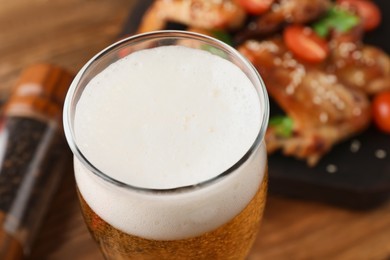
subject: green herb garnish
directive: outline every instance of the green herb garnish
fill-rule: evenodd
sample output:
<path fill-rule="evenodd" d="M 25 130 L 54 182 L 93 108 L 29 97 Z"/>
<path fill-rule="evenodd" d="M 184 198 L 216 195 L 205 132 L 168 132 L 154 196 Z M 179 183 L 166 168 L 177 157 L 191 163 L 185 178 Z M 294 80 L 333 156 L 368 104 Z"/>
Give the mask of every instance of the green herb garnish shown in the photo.
<path fill-rule="evenodd" d="M 286 116 L 275 116 L 269 119 L 269 125 L 273 127 L 275 130 L 276 135 L 279 136 L 287 138 L 291 136 L 293 133 L 293 121 L 290 117 Z"/>
<path fill-rule="evenodd" d="M 217 39 L 220 40 L 225 43 L 231 46 L 233 45 L 233 41 L 231 35 L 224 31 L 212 31 L 212 36 Z"/>
<path fill-rule="evenodd" d="M 227 55 L 225 52 L 211 45 L 205 44 L 201 46 L 201 49 L 211 53 L 218 56 L 223 57 L 221 58 L 227 59 L 228 56 Z"/>
<path fill-rule="evenodd" d="M 230 34 L 227 33 L 223 31 L 212 31 L 211 33 L 213 37 L 229 45 L 233 45 L 233 41 L 230 35 Z M 226 53 L 219 49 L 213 46 L 206 44 L 205 44 L 201 46 L 201 50 L 202 49 L 211 53 L 219 56 L 226 59 L 227 57 Z"/>
<path fill-rule="evenodd" d="M 336 6 L 333 6 L 323 18 L 312 25 L 313 30 L 321 37 L 327 37 L 332 29 L 334 29 L 340 32 L 346 32 L 350 30 L 354 27 L 360 22 L 360 18 L 351 12 Z"/>

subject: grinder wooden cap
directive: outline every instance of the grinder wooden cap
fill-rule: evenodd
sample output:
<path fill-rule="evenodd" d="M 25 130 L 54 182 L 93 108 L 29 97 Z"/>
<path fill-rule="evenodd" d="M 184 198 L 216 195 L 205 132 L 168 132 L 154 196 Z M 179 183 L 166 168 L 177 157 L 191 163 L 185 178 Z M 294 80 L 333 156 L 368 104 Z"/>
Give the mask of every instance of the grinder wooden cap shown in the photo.
<path fill-rule="evenodd" d="M 73 79 L 73 75 L 61 67 L 49 64 L 37 64 L 31 66 L 24 70 L 16 84 L 6 105 L 4 113 L 10 116 L 36 116 L 40 118 L 51 120 L 61 120 L 62 110 L 65 97 L 68 89 Z"/>

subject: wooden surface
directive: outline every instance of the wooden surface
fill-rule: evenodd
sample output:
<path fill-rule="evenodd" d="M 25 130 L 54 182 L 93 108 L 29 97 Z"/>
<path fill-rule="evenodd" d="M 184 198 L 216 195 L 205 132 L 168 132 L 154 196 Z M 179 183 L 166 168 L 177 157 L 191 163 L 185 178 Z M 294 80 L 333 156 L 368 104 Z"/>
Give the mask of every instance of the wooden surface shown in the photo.
<path fill-rule="evenodd" d="M 22 69 L 32 63 L 45 61 L 63 66 L 75 72 L 93 55 L 114 41 L 130 8 L 134 2 L 130 0 L 65 0 L 0 0 L 0 79 L 1 85 L 0 98 L 5 98 Z M 377 209 L 367 212 L 356 212 L 320 204 L 270 196 L 268 202 L 262 227 L 249 259 L 390 259 L 390 202 Z M 73 259 L 103 259 L 84 225 L 77 201 L 73 173 L 70 169 L 53 201 L 40 233 L 32 250 L 30 259 Z"/>

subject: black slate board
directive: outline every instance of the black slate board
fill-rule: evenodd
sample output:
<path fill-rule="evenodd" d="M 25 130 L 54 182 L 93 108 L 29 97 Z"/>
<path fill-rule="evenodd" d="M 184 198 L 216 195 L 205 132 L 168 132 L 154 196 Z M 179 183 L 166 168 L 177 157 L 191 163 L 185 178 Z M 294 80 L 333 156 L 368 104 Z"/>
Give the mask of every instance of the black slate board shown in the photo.
<path fill-rule="evenodd" d="M 277 153 L 269 157 L 269 172 L 270 184 L 269 188 L 271 193 L 297 198 L 324 202 L 355 209 L 368 209 L 376 207 L 388 199 L 390 194 L 390 135 L 386 135 L 372 127 L 362 134 L 335 146 L 333 150 L 322 159 L 316 167 L 309 168 L 305 162 L 286 157 Z M 364 42 L 380 47 L 390 54 L 390 0 L 377 0 L 376 3 L 380 6 L 383 18 L 381 26 L 373 32 L 368 33 L 364 38 Z M 143 15 L 153 0 L 138 0 L 134 9 L 130 13 L 127 21 L 120 36 L 132 34 L 136 31 Z M 361 148 L 356 152 L 351 152 L 351 145 L 358 142 Z M 380 149 L 388 155 L 381 159 L 375 155 Z M 328 168 L 337 166 L 337 172 L 329 173 Z M 177 29 L 177 25 L 168 25 L 168 29 Z M 271 103 L 271 112 L 277 110 Z"/>

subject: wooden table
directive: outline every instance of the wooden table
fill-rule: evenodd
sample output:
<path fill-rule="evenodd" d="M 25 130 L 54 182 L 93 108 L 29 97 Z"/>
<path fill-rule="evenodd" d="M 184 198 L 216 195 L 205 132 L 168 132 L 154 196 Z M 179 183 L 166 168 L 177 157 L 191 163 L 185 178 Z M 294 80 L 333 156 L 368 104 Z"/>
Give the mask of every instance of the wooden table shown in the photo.
<path fill-rule="evenodd" d="M 69 0 L 65 1 L 55 0 L 48 1 L 42 0 L 0 0 L 0 73 L 1 85 L 0 98 L 5 98 L 23 68 L 35 62 L 51 62 L 65 67 L 75 72 L 94 54 L 115 40 L 128 13 L 134 2 L 130 0 L 118 0 L 114 1 L 104 0 Z M 390 202 L 370 212 L 357 212 L 316 203 L 269 196 L 261 231 L 249 259 L 390 259 Z M 33 248 L 30 259 L 103 259 L 83 223 L 76 196 L 73 172 L 69 169 L 53 201 L 40 233 Z"/>

